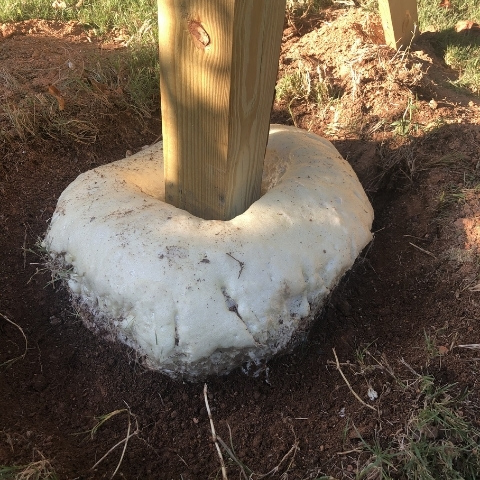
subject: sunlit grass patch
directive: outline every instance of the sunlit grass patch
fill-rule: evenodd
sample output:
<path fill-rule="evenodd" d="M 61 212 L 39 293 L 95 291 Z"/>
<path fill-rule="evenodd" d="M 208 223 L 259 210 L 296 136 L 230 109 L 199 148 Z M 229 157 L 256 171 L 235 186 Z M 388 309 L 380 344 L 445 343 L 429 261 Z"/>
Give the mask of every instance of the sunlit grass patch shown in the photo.
<path fill-rule="evenodd" d="M 4 2 L 0 2 L 0 23 L 15 22 L 32 19 L 43 19 L 64 21 L 75 20 L 94 30 L 98 34 L 114 31 L 125 31 L 128 35 L 144 42 L 156 42 L 157 32 L 157 0 L 68 0 L 64 1 L 38 0 L 11 0 Z"/>
<path fill-rule="evenodd" d="M 295 116 L 293 112 L 292 107 L 299 104 L 303 104 L 314 110 L 320 118 L 322 115 L 322 111 L 332 104 L 341 94 L 332 84 L 319 66 L 315 69 L 309 69 L 299 62 L 297 69 L 283 75 L 276 84 L 276 100 L 286 105 L 294 124 L 296 124 Z"/>
<path fill-rule="evenodd" d="M 467 29 L 460 32 L 455 31 L 458 22 L 469 21 L 480 24 L 480 3 L 476 0 L 458 0 L 446 2 L 446 6 L 442 6 L 438 0 L 418 0 L 419 18 L 419 24 L 421 32 L 426 30 L 436 32 L 432 40 L 433 46 L 449 66 L 458 73 L 459 79 L 451 83 L 456 86 L 468 89 L 475 94 L 480 94 L 480 35 Z"/>

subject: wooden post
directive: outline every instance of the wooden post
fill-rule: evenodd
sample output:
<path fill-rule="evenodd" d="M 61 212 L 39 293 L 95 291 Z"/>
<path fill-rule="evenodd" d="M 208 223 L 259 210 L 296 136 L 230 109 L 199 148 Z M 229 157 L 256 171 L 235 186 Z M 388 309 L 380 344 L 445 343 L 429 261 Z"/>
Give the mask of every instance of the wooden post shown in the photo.
<path fill-rule="evenodd" d="M 199 217 L 206 219 L 228 220 L 244 212 L 260 195 L 261 179 L 275 85 L 284 19 L 286 0 L 158 0 L 162 122 L 164 150 L 166 201 Z"/>
<path fill-rule="evenodd" d="M 418 34 L 418 23 L 417 0 L 379 0 L 379 9 L 382 21 L 383 28 L 385 35 L 386 44 L 396 49 L 400 48 L 404 49 L 408 47 L 414 36 Z"/>

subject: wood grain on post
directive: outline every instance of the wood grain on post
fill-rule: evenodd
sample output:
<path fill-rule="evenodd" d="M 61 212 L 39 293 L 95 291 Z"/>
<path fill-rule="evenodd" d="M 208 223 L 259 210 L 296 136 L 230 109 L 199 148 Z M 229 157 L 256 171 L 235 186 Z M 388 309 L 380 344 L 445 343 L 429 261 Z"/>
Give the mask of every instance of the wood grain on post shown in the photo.
<path fill-rule="evenodd" d="M 164 150 L 166 201 L 199 217 L 206 219 L 228 220 L 244 212 L 260 195 L 261 180 L 277 71 L 283 26 L 286 0 L 158 0 L 162 122 Z"/>
<path fill-rule="evenodd" d="M 404 49 L 408 47 L 414 36 L 418 34 L 418 23 L 417 0 L 379 0 L 379 9 L 382 21 L 383 28 L 385 35 L 386 44 L 395 49 Z"/>

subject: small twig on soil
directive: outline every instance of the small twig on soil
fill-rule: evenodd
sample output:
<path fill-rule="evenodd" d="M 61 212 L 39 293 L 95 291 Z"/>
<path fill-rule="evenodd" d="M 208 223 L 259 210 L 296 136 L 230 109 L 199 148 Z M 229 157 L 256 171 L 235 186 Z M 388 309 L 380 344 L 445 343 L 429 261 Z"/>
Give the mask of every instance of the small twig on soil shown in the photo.
<path fill-rule="evenodd" d="M 458 345 L 459 348 L 464 348 L 476 350 L 480 350 L 480 344 L 466 344 L 464 345 Z"/>
<path fill-rule="evenodd" d="M 376 412 L 378 412 L 376 408 L 368 404 L 363 400 L 359 396 L 353 389 L 344 374 L 342 370 L 336 353 L 335 348 L 332 349 L 335 358 L 336 366 L 336 367 L 351 392 L 355 397 L 358 401 L 368 408 Z"/>
<path fill-rule="evenodd" d="M 346 6 L 358 6 L 356 1 L 352 0 L 334 0 L 333 4 L 342 4 Z"/>
<path fill-rule="evenodd" d="M 120 460 L 114 473 L 111 478 L 115 477 L 114 476 L 117 472 L 123 459 L 124 454 L 128 440 L 130 437 L 135 435 L 136 433 L 131 434 L 133 435 L 129 435 L 124 439 L 123 439 L 119 442 L 110 448 L 91 468 L 91 470 L 94 470 L 109 454 L 119 446 L 123 444 L 125 444 Z"/>
<path fill-rule="evenodd" d="M 186 462 L 184 458 L 177 453 L 178 454 L 176 454 L 179 458 L 187 467 L 188 468 L 189 466 L 187 462 Z"/>
<path fill-rule="evenodd" d="M 432 253 L 416 245 L 411 242 L 409 242 L 410 245 L 422 252 L 434 258 L 435 259 L 437 259 L 437 257 Z"/>
<path fill-rule="evenodd" d="M 271 475 L 277 474 L 282 464 L 287 458 L 293 454 L 289 467 L 287 468 L 287 472 L 290 467 L 293 460 L 298 449 L 298 445 L 299 445 L 298 441 L 295 437 L 295 441 L 294 443 L 290 449 L 284 456 L 280 461 L 279 464 L 267 473 L 259 476 L 259 479 L 265 478 Z"/>
<path fill-rule="evenodd" d="M 344 456 L 349 454 L 362 452 L 362 450 L 360 449 L 354 449 L 350 450 L 341 452 L 337 452 L 337 455 Z"/>
<path fill-rule="evenodd" d="M 390 365 L 385 355 L 383 353 L 381 356 L 383 363 L 380 363 L 371 353 L 367 351 L 366 353 L 377 363 L 378 367 L 386 371 L 396 380 L 397 380 L 397 378 L 392 367 Z"/>
<path fill-rule="evenodd" d="M 241 473 L 241 475 L 244 479 L 245 480 L 249 480 L 249 476 L 247 474 L 245 470 L 245 466 L 237 457 L 233 450 L 229 448 L 223 440 L 217 434 L 217 439 L 230 457 L 230 459 L 236 463 L 240 469 Z M 230 426 L 229 429 L 230 431 Z"/>
<path fill-rule="evenodd" d="M 260 480 L 278 473 L 283 463 L 290 457 L 292 457 L 286 471 L 288 471 L 295 457 L 299 444 L 293 428 L 292 429 L 295 439 L 294 443 L 287 453 L 283 457 L 277 465 L 268 472 L 264 474 L 255 474 L 239 460 L 234 451 L 232 445 L 231 449 L 218 435 L 216 437 L 229 456 L 231 460 L 235 462 L 240 469 L 241 477 L 245 480 L 250 480 L 254 477 Z M 227 424 L 229 431 L 231 444 L 232 435 L 230 426 Z"/>
<path fill-rule="evenodd" d="M 338 364 L 341 366 L 349 367 L 353 367 L 354 365 L 348 361 L 346 362 L 339 362 Z M 331 360 L 327 360 L 327 365 L 337 365 L 337 362 Z"/>
<path fill-rule="evenodd" d="M 423 238 L 412 235 L 406 234 L 404 235 L 403 236 L 403 237 L 407 237 L 416 239 L 422 241 L 428 241 L 428 239 L 427 238 Z"/>
<path fill-rule="evenodd" d="M 226 253 L 227 255 L 239 263 L 240 267 L 240 269 L 239 273 L 238 278 L 240 278 L 240 276 L 244 268 L 245 264 L 245 263 L 240 261 L 232 255 L 230 253 Z"/>
<path fill-rule="evenodd" d="M 128 422 L 127 433 L 126 437 L 116 444 L 109 449 L 90 469 L 93 470 L 114 450 L 121 445 L 124 444 L 124 446 L 119 460 L 117 466 L 115 470 L 110 478 L 113 479 L 117 473 L 122 463 L 125 454 L 129 439 L 134 436 L 138 435 L 139 431 L 138 420 L 135 417 L 136 425 L 136 430 L 130 434 L 131 428 L 131 417 L 132 415 L 129 409 L 124 409 L 117 412 L 126 411 L 128 415 Z"/>
<path fill-rule="evenodd" d="M 163 140 L 163 135 L 161 134 L 150 144 L 153 145 L 157 143 L 161 140 Z"/>
<path fill-rule="evenodd" d="M 113 479 L 116 474 L 118 471 L 123 460 L 130 436 L 131 424 L 130 415 L 130 411 L 128 417 L 128 422 L 127 435 L 124 442 L 124 446 L 118 463 L 116 468 L 111 477 Z"/>
<path fill-rule="evenodd" d="M 413 369 L 404 359 L 403 356 L 400 360 L 401 363 L 409 369 L 411 373 L 412 373 L 418 377 L 420 377 L 420 374 Z"/>
<path fill-rule="evenodd" d="M 11 364 L 18 360 L 25 358 L 28 348 L 28 341 L 26 336 L 22 328 L 17 324 L 8 318 L 4 315 L 0 313 L 0 316 L 9 323 L 18 329 L 21 333 L 23 337 L 25 342 L 25 346 L 23 354 L 19 356 L 12 359 L 8 360 L 1 364 L 0 363 L 0 367 L 6 366 Z"/>
<path fill-rule="evenodd" d="M 23 260 L 24 258 L 23 268 L 25 271 L 26 267 L 26 252 L 27 232 L 27 226 L 25 226 L 25 230 L 23 246 Z"/>
<path fill-rule="evenodd" d="M 212 417 L 211 412 L 208 401 L 208 397 L 207 393 L 208 389 L 206 382 L 204 385 L 204 398 L 207 411 L 210 422 L 211 429 L 212 433 L 212 437 L 216 447 L 220 461 L 223 480 L 228 480 L 226 468 L 221 450 L 218 441 Z"/>

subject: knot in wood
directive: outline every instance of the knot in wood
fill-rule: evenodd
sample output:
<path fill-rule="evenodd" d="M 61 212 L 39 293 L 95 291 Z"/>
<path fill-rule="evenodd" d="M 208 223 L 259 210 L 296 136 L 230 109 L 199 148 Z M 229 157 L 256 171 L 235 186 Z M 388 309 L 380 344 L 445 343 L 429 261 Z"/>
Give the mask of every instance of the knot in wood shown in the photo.
<path fill-rule="evenodd" d="M 188 20 L 188 29 L 191 35 L 195 45 L 197 48 L 204 49 L 210 44 L 210 38 L 208 34 L 199 21 L 193 20 Z"/>

